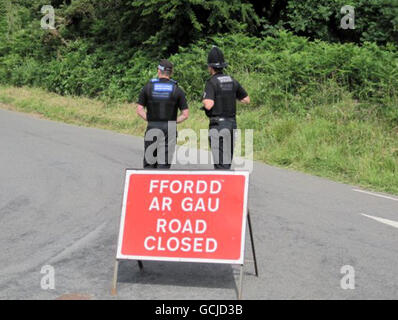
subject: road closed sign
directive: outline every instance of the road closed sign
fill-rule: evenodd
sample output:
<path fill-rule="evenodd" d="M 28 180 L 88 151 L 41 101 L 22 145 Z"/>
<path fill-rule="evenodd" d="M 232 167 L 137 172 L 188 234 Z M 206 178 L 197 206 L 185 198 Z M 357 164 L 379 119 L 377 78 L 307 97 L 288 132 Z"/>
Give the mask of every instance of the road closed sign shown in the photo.
<path fill-rule="evenodd" d="M 127 170 L 118 245 L 117 259 L 199 262 L 235 264 L 243 264 L 249 177 L 249 172 L 225 171 L 163 171 Z"/>

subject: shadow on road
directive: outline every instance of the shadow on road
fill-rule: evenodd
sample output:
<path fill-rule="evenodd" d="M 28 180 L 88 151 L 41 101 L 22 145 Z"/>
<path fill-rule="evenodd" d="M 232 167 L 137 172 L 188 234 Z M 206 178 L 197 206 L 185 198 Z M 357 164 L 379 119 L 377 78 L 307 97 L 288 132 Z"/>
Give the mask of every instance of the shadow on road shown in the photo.
<path fill-rule="evenodd" d="M 215 288 L 232 289 L 237 290 L 236 281 L 239 275 L 239 270 L 231 265 L 192 263 L 180 263 L 166 262 L 144 261 L 144 270 L 140 271 L 136 261 L 121 261 L 119 266 L 118 283 L 130 283 L 150 285 L 166 285 L 187 287 L 210 288 Z"/>

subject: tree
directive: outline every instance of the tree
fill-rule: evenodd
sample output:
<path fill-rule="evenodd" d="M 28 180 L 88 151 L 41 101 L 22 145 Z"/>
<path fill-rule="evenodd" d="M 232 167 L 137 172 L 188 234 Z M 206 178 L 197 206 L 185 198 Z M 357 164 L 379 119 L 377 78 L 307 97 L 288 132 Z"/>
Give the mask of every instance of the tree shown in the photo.
<path fill-rule="evenodd" d="M 204 37 L 218 33 L 235 32 L 243 32 L 253 33 L 259 25 L 259 19 L 257 15 L 249 1 L 239 0 L 224 1 L 220 0 L 209 0 L 205 1 L 195 0 L 102 0 L 100 7 L 97 0 L 74 0 L 69 3 L 65 1 L 52 1 L 59 9 L 57 14 L 62 22 L 58 25 L 63 31 L 63 35 L 68 38 L 89 37 L 99 43 L 119 42 L 129 46 L 145 46 L 149 49 L 154 49 L 161 52 L 176 52 L 179 46 L 184 46 Z"/>
<path fill-rule="evenodd" d="M 0 41 L 2 42 L 6 41 L 8 35 L 8 31 L 7 12 L 7 5 L 6 1 L 9 1 L 7 0 L 0 0 Z"/>

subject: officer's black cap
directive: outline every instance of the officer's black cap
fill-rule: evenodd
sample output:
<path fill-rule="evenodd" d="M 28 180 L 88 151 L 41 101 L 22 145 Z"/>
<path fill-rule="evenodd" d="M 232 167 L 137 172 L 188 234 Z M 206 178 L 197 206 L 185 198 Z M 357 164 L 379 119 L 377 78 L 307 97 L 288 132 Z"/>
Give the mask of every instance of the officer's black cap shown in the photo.
<path fill-rule="evenodd" d="M 159 64 L 158 67 L 159 70 L 164 71 L 169 71 L 169 72 L 173 71 L 173 64 L 169 61 L 165 59 L 162 59 Z"/>
<path fill-rule="evenodd" d="M 218 47 L 214 46 L 213 47 L 208 56 L 208 66 L 218 69 L 226 68 L 228 64 L 225 62 L 223 53 Z"/>

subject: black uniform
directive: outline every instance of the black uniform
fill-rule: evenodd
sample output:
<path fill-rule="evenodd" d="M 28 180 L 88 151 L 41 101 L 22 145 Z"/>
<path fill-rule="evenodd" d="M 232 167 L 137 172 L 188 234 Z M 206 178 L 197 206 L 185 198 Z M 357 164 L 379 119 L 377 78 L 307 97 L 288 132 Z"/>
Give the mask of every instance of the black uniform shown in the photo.
<path fill-rule="evenodd" d="M 214 101 L 214 106 L 210 111 L 206 109 L 206 115 L 210 118 L 209 133 L 209 140 L 215 164 L 215 169 L 230 169 L 232 162 L 234 142 L 234 130 L 237 129 L 236 118 L 236 99 L 241 100 L 247 97 L 248 95 L 244 88 L 235 80 L 231 77 L 222 73 L 217 73 L 210 78 L 207 82 L 203 99 L 209 99 Z"/>
<path fill-rule="evenodd" d="M 164 78 L 153 79 L 145 85 L 140 94 L 138 104 L 147 108 L 147 116 L 148 126 L 145 135 L 145 145 L 144 168 L 170 169 L 172 160 L 175 149 L 177 135 L 176 126 L 176 122 L 178 114 L 178 110 L 183 110 L 188 109 L 185 93 L 180 89 L 175 81 Z"/>

